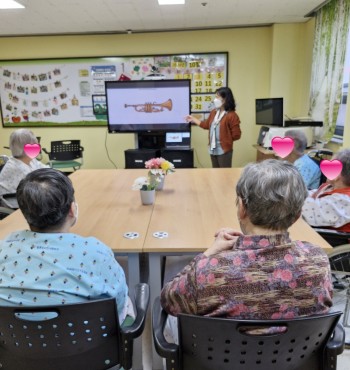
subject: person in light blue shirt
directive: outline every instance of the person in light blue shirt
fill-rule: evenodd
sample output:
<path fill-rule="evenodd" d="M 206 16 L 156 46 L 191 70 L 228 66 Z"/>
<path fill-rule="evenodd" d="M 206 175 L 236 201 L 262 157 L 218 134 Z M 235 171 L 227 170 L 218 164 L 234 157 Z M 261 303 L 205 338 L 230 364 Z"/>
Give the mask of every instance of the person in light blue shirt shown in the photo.
<path fill-rule="evenodd" d="M 117 302 L 119 321 L 122 324 L 127 316 L 134 317 L 133 307 L 128 295 L 128 288 L 126 283 L 124 271 L 115 259 L 112 250 L 94 237 L 83 237 L 69 232 L 70 228 L 75 224 L 78 218 L 78 206 L 74 199 L 74 190 L 70 179 L 59 171 L 48 168 L 36 170 L 28 174 L 19 184 L 17 191 L 17 198 L 19 206 L 31 229 L 13 232 L 0 242 L 0 305 L 21 305 L 25 306 L 66 304 L 110 297 L 115 297 Z"/>
<path fill-rule="evenodd" d="M 304 152 L 307 146 L 307 140 L 306 136 L 303 131 L 297 130 L 289 130 L 284 134 L 294 140 L 294 149 L 285 159 L 294 164 L 302 176 L 303 179 L 308 190 L 314 189 L 318 188 L 320 184 L 321 172 L 319 166 L 306 154 Z"/>

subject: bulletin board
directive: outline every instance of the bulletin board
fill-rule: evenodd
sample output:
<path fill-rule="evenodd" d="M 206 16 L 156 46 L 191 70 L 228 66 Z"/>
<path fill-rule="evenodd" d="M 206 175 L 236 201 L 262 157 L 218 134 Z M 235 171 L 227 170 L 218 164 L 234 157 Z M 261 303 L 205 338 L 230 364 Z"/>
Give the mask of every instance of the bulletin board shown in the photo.
<path fill-rule="evenodd" d="M 216 89 L 223 86 L 227 86 L 228 76 L 228 52 L 213 53 L 138 56 L 55 59 L 44 59 L 9 61 L 0 61 L 0 102 L 1 116 L 3 127 L 48 127 L 103 126 L 107 126 L 105 90 L 105 81 L 118 80 L 165 79 L 191 79 L 191 113 L 203 120 L 214 107 L 213 102 Z"/>

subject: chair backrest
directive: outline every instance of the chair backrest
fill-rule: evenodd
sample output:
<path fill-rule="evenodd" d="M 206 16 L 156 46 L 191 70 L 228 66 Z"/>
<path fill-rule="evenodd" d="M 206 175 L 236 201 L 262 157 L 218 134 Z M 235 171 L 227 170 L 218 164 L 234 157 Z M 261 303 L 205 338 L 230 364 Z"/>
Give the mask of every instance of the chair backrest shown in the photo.
<path fill-rule="evenodd" d="M 188 315 L 179 315 L 179 321 L 178 326 L 179 330 L 180 366 L 183 370 L 198 369 L 204 370 L 208 369 L 231 369 L 250 370 L 254 369 L 265 370 L 277 369 L 282 370 L 299 369 L 326 369 L 323 363 L 330 360 L 325 358 L 325 347 L 334 330 L 341 315 L 340 312 L 320 316 L 301 318 L 290 320 L 267 320 L 261 321 L 212 318 Z M 263 334 L 259 335 L 253 334 L 251 330 L 264 329 L 270 327 L 280 330 L 285 328 L 285 332 L 276 332 L 272 334 Z M 335 363 L 328 368 L 336 368 L 336 356 L 329 356 L 335 358 Z"/>
<path fill-rule="evenodd" d="M 111 298 L 95 301 L 51 307 L 0 307 L 0 368 L 10 370 L 63 370 L 91 369 L 96 370 L 108 369 L 121 362 L 122 347 L 115 298 Z M 54 318 L 49 318 L 53 312 L 58 315 Z M 40 313 L 40 320 L 32 321 Z"/>
<path fill-rule="evenodd" d="M 80 140 L 66 140 L 64 141 L 52 141 L 51 144 L 51 151 L 49 154 L 49 159 L 52 160 L 56 160 L 61 161 L 79 159 L 77 158 L 82 158 L 83 149 L 80 144 Z"/>

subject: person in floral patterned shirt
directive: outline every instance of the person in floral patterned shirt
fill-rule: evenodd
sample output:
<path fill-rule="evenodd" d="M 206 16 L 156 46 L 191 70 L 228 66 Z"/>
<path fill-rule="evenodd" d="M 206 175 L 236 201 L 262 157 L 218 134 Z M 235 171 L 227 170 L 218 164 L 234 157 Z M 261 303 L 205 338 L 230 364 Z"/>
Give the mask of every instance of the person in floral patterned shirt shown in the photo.
<path fill-rule="evenodd" d="M 220 317 L 230 317 L 238 319 L 285 319 L 326 313 L 332 305 L 332 287 L 329 263 L 327 255 L 320 247 L 304 241 L 290 239 L 288 229 L 300 216 L 304 201 L 307 196 L 307 190 L 299 171 L 290 163 L 273 159 L 249 164 L 244 169 L 236 187 L 237 199 L 237 213 L 242 233 L 226 227 L 215 233 L 215 240 L 212 246 L 194 258 L 187 266 L 165 285 L 161 293 L 161 305 L 168 314 L 175 316 L 181 313 Z"/>

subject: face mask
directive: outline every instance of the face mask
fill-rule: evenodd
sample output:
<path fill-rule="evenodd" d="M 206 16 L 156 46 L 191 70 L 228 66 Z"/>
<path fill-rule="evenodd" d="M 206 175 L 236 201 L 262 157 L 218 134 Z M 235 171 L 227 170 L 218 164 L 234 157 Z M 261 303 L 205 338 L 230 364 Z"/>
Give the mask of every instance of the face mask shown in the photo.
<path fill-rule="evenodd" d="M 223 103 L 222 100 L 221 100 L 217 98 L 214 99 L 214 104 L 217 109 L 221 107 Z"/>

